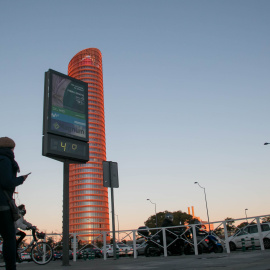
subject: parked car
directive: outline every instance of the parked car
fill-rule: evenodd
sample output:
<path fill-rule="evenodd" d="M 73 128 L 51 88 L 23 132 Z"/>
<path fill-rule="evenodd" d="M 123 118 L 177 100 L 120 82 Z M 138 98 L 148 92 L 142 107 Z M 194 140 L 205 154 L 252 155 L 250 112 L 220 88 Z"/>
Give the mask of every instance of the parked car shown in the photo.
<path fill-rule="evenodd" d="M 54 261 L 57 260 L 61 260 L 63 255 L 62 252 L 58 251 L 54 251 L 53 255 L 53 259 Z"/>
<path fill-rule="evenodd" d="M 69 259 L 72 260 L 73 258 L 73 251 L 71 250 L 69 250 Z"/>
<path fill-rule="evenodd" d="M 245 247 L 248 248 L 252 246 L 252 239 L 250 238 L 254 238 L 255 246 L 258 247 L 260 246 L 259 236 L 257 224 L 251 224 L 243 228 L 234 234 L 233 236 L 229 237 L 229 241 L 230 249 L 231 251 L 235 251 L 238 248 L 242 248 L 242 239 L 246 240 L 245 241 Z M 270 247 L 270 223 L 262 223 L 261 226 L 262 236 L 265 249 L 269 249 Z"/>
<path fill-rule="evenodd" d="M 144 251 L 146 246 L 146 242 L 142 242 L 141 244 L 136 244 L 136 248 L 137 256 L 140 255 L 144 255 Z"/>
<path fill-rule="evenodd" d="M 20 254 L 22 255 L 20 256 L 22 261 L 26 261 L 30 262 L 32 260 L 31 257 L 30 253 L 24 253 L 26 252 Z"/>
<path fill-rule="evenodd" d="M 113 245 L 111 244 L 107 244 L 106 247 L 106 256 L 109 257 L 113 257 L 114 256 L 113 249 Z M 118 245 L 116 243 L 116 251 L 119 251 L 120 252 L 120 249 Z M 120 253 L 118 254 L 120 255 Z"/>
<path fill-rule="evenodd" d="M 123 243 L 117 243 L 117 244 L 119 248 L 119 254 L 120 256 L 129 255 L 133 255 L 133 248 Z"/>
<path fill-rule="evenodd" d="M 91 248 L 86 248 L 80 251 L 80 257 L 83 257 L 83 254 L 86 253 L 88 255 L 93 252 L 95 253 L 95 257 L 97 258 L 101 258 L 103 257 L 102 250 L 97 248 L 93 248 L 95 247 Z"/>

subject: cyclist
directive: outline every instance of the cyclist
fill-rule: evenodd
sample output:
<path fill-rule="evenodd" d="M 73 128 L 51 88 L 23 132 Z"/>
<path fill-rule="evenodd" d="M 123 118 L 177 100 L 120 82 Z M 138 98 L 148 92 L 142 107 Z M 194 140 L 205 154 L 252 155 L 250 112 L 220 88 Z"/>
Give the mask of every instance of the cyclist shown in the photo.
<path fill-rule="evenodd" d="M 32 224 L 28 222 L 24 219 L 24 215 L 26 214 L 26 210 L 25 205 L 22 204 L 18 206 L 18 207 L 20 211 L 21 217 L 15 222 L 16 234 L 16 235 L 20 236 L 16 241 L 16 248 L 18 249 L 19 246 L 22 241 L 26 235 L 26 233 L 18 229 L 26 230 L 33 229 L 35 230 L 37 228 L 34 226 L 32 226 Z"/>

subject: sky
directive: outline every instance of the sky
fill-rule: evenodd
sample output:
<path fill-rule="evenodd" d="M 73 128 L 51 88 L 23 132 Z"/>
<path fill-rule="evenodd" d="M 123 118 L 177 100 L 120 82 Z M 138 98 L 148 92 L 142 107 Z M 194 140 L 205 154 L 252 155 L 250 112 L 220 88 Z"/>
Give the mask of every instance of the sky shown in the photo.
<path fill-rule="evenodd" d="M 103 69 L 107 160 L 118 162 L 119 178 L 119 188 L 114 190 L 115 212 L 117 216 L 120 230 L 135 229 L 143 225 L 150 216 L 155 214 L 155 205 L 150 203 L 149 199 L 156 204 L 156 211 L 188 211 L 188 207 L 194 206 L 195 215 L 207 220 L 204 190 L 194 183 L 195 181 L 205 188 L 210 221 L 223 220 L 227 217 L 244 218 L 246 212 L 249 217 L 270 214 L 269 204 L 270 176 L 270 147 L 263 143 L 270 140 L 270 75 L 270 34 L 270 2 L 266 0 L 135 0 L 79 0 L 38 1 L 30 0 L 0 1 L 0 75 L 1 83 L 0 114 L 0 136 L 12 137 L 16 141 L 15 156 L 21 168 L 21 174 L 32 172 L 23 185 L 17 188 L 16 202 L 26 204 L 27 212 L 25 218 L 43 231 L 62 232 L 63 163 L 42 156 L 42 141 L 44 74 L 50 68 L 67 75 L 68 63 L 75 54 L 86 48 L 99 48 L 103 57 Z"/>

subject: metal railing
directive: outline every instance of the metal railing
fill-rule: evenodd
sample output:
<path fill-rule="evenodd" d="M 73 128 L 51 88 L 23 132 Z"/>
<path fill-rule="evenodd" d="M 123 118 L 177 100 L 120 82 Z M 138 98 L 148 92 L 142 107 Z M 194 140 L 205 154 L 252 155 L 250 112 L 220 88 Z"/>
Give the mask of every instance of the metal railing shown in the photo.
<path fill-rule="evenodd" d="M 261 225 L 263 224 L 262 219 L 270 216 L 270 215 L 265 215 L 261 216 L 257 216 L 228 220 L 217 221 L 208 223 L 192 224 L 183 225 L 170 227 L 148 228 L 148 235 L 145 234 L 146 229 L 139 229 L 115 231 L 117 234 L 123 236 L 117 241 L 121 242 L 125 240 L 131 242 L 133 249 L 133 257 L 137 259 L 137 248 L 136 244 L 140 243 L 144 243 L 149 240 L 162 249 L 165 257 L 168 257 L 168 248 L 176 241 L 180 239 L 187 245 L 190 245 L 193 249 L 195 255 L 199 255 L 199 245 L 210 235 L 215 236 L 222 245 L 226 253 L 231 253 L 230 244 L 234 238 L 241 236 L 242 232 L 247 232 L 249 227 L 256 224 L 259 238 L 258 241 L 259 245 L 257 245 L 262 251 L 265 250 L 263 234 Z M 99 248 L 102 252 L 105 261 L 107 258 L 107 252 L 106 247 L 108 236 L 110 236 L 114 233 L 111 231 L 102 231 L 92 240 L 90 244 L 88 243 L 79 249 L 79 252 L 89 245 Z M 76 241 L 73 241 L 72 245 L 73 257 L 73 261 L 76 261 L 77 247 Z M 167 232 L 174 236 L 174 240 L 168 244 L 166 241 L 166 236 Z M 84 234 L 71 233 L 70 237 L 74 239 L 83 238 Z M 204 236 L 200 239 L 198 239 L 196 231 L 200 230 L 204 232 Z M 246 223 L 240 229 L 232 223 Z M 95 243 L 98 241 L 103 243 L 103 247 L 100 248 Z M 47 233 L 46 237 L 52 236 L 54 235 L 61 236 L 61 234 L 54 234 Z M 212 223 L 214 229 L 210 231 L 208 229 Z M 157 241 L 158 237 L 162 241 Z M 178 230 L 179 234 L 174 232 Z M 270 237 L 270 230 L 269 232 L 269 239 Z"/>

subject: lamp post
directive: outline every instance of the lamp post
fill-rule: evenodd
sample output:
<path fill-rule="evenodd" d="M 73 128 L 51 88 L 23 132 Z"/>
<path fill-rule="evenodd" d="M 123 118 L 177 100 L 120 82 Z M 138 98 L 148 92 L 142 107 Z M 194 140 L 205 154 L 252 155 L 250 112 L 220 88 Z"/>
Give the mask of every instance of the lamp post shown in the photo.
<path fill-rule="evenodd" d="M 156 223 L 156 228 L 157 226 L 157 218 L 156 207 L 156 203 L 153 203 L 150 199 L 146 199 L 148 200 L 153 204 L 155 205 L 155 209 Z"/>
<path fill-rule="evenodd" d="M 249 209 L 245 209 L 245 212 L 247 223 L 248 221 L 247 216 L 247 212 L 246 211 Z"/>
<path fill-rule="evenodd" d="M 198 182 L 194 182 L 194 184 L 198 184 L 198 186 L 203 189 L 204 189 L 205 200 L 207 213 L 208 221 L 209 228 L 209 232 L 210 232 L 210 228 L 209 217 L 208 208 L 206 194 L 205 188 L 201 186 L 200 185 Z"/>

